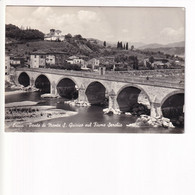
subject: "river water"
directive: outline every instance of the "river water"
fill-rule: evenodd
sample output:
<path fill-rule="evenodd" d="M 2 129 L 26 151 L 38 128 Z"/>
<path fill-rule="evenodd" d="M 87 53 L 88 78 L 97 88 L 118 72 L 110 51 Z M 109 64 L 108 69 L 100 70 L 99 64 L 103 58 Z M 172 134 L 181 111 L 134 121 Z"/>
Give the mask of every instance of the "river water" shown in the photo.
<path fill-rule="evenodd" d="M 156 128 L 150 128 L 146 127 L 138 128 L 125 126 L 131 124 L 135 122 L 137 118 L 136 116 L 129 116 L 124 114 L 118 115 L 106 115 L 102 112 L 104 108 L 100 106 L 80 107 L 75 106 L 71 106 L 63 102 L 66 100 L 62 98 L 56 99 L 45 99 L 41 98 L 40 92 L 30 92 L 28 93 L 24 93 L 9 95 L 5 95 L 5 103 L 17 102 L 20 101 L 33 101 L 37 102 L 40 106 L 44 105 L 48 105 L 55 106 L 60 109 L 74 111 L 78 113 L 72 116 L 54 119 L 49 120 L 40 122 L 34 124 L 33 127 L 25 126 L 25 128 L 18 128 L 20 129 L 14 128 L 6 129 L 6 131 L 10 131 L 12 132 L 16 131 L 29 132 L 66 132 L 71 133 L 75 132 L 80 133 L 183 133 L 183 128 L 166 129 L 162 127 Z"/>

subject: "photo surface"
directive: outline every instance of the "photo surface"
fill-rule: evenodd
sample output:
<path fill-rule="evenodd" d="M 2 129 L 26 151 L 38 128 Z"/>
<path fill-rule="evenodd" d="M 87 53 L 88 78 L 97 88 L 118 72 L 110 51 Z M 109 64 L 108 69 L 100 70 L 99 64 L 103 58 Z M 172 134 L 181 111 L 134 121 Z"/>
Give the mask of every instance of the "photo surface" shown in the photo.
<path fill-rule="evenodd" d="M 185 9 L 181 7 L 109 7 L 28 6 L 6 6 L 5 41 L 5 132 L 50 132 L 73 133 L 184 133 L 184 97 L 185 59 Z"/>

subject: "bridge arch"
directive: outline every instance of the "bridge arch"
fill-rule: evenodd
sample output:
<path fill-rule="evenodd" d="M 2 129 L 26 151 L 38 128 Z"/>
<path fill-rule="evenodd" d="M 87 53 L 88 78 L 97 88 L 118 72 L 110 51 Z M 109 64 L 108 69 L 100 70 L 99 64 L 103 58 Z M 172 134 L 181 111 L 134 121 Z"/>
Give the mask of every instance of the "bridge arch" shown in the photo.
<path fill-rule="evenodd" d="M 60 96 L 70 100 L 73 99 L 77 99 L 78 97 L 78 87 L 79 87 L 77 83 L 74 78 L 68 77 L 63 77 L 58 80 L 56 85 L 57 91 Z"/>
<path fill-rule="evenodd" d="M 85 90 L 85 93 L 87 97 L 89 103 L 94 104 L 104 104 L 108 101 L 107 100 L 106 94 L 107 90 L 104 84 L 100 81 L 92 81 L 94 82 L 90 82 L 87 86 Z"/>
<path fill-rule="evenodd" d="M 118 105 L 120 110 L 123 111 L 127 112 L 130 111 L 132 112 L 133 107 L 136 105 L 138 106 L 138 101 L 143 104 L 148 106 L 150 108 L 151 101 L 150 97 L 146 91 L 141 87 L 138 85 L 132 84 L 128 84 L 123 86 L 122 86 L 118 91 L 116 96 Z M 143 109 L 147 110 L 148 115 L 149 113 L 149 111 L 146 106 L 146 108 Z M 140 96 L 141 93 L 141 97 L 138 96 Z M 140 99 L 141 98 L 141 101 Z"/>
<path fill-rule="evenodd" d="M 170 97 L 174 95 L 180 94 L 184 94 L 184 90 L 176 90 L 174 91 L 169 93 L 163 98 L 161 102 L 161 107 L 163 105 L 166 100 Z"/>
<path fill-rule="evenodd" d="M 184 91 L 180 90 L 178 90 L 173 92 L 172 92 L 166 95 L 163 99 L 161 103 L 161 108 L 163 116 L 170 119 L 173 124 L 174 125 L 179 127 L 183 127 L 184 125 Z"/>
<path fill-rule="evenodd" d="M 35 87 L 39 89 L 40 89 L 41 92 L 46 93 L 50 93 L 51 83 L 49 79 L 46 75 L 42 74 L 39 74 L 35 79 Z"/>
<path fill-rule="evenodd" d="M 61 80 L 65 79 L 69 79 L 73 81 L 78 88 L 81 87 L 77 84 L 79 83 L 75 78 L 67 76 L 63 76 L 65 77 L 61 77 L 57 80 L 56 85 L 57 86 Z"/>
<path fill-rule="evenodd" d="M 18 83 L 24 86 L 25 87 L 29 86 L 30 84 L 30 76 L 25 72 L 21 72 L 18 77 Z"/>
<path fill-rule="evenodd" d="M 39 74 L 37 74 L 34 79 L 34 81 L 36 81 L 38 77 L 43 76 L 44 76 L 48 79 L 51 84 L 52 82 L 52 80 L 49 75 L 41 73 Z"/>
<path fill-rule="evenodd" d="M 95 82 L 97 82 L 104 86 L 106 90 L 106 93 L 108 91 L 108 87 L 106 83 L 100 80 L 96 81 L 95 79 L 94 81 L 90 81 L 86 86 L 86 90 L 87 89 L 89 85 Z"/>

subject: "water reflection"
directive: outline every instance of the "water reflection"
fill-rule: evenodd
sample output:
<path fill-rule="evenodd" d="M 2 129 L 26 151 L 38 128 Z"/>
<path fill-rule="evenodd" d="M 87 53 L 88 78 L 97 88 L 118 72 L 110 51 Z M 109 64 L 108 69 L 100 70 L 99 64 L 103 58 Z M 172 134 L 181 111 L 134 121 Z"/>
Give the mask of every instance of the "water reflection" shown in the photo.
<path fill-rule="evenodd" d="M 33 92 L 31 93 L 25 93 L 19 94 L 9 95 L 5 97 L 5 103 L 8 103 L 20 101 L 33 101 L 37 102 L 39 106 L 46 105 L 56 106 L 56 108 L 65 110 L 74 111 L 78 112 L 78 114 L 68 117 L 53 119 L 45 121 L 39 122 L 42 127 L 35 127 L 31 128 L 27 126 L 22 129 L 9 129 L 9 131 L 16 131 L 39 132 L 67 132 L 71 133 L 76 132 L 83 133 L 81 132 L 92 133 L 183 133 L 183 129 L 179 128 L 171 129 L 165 129 L 161 127 L 159 128 L 143 128 L 145 127 L 139 128 L 127 127 L 126 124 L 130 124 L 135 122 L 137 118 L 136 116 L 128 116 L 124 114 L 118 115 L 103 115 L 103 107 L 98 106 L 82 107 L 78 107 L 69 105 L 65 103 L 65 99 L 61 98 L 57 99 L 42 99 L 39 92 Z M 75 124 L 83 124 L 85 127 L 72 127 L 68 126 L 72 123 Z M 48 127 L 49 122 L 51 124 L 57 123 L 60 124 L 60 128 L 58 127 Z M 122 124 L 122 127 L 108 127 L 109 124 Z M 95 122 L 107 125 L 106 127 L 100 126 L 99 127 L 95 126 Z M 66 127 L 62 126 L 66 123 Z M 91 127 L 90 125 L 91 122 Z"/>

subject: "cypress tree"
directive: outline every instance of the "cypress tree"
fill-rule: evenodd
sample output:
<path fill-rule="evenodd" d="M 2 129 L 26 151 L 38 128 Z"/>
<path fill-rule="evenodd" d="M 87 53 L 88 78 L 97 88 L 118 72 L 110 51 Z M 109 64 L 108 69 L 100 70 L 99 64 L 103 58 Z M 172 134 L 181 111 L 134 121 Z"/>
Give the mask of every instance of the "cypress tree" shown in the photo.
<path fill-rule="evenodd" d="M 128 50 L 128 41 L 126 44 L 126 50 Z"/>
<path fill-rule="evenodd" d="M 117 47 L 118 49 L 119 47 L 119 42 L 118 40 Z"/>

